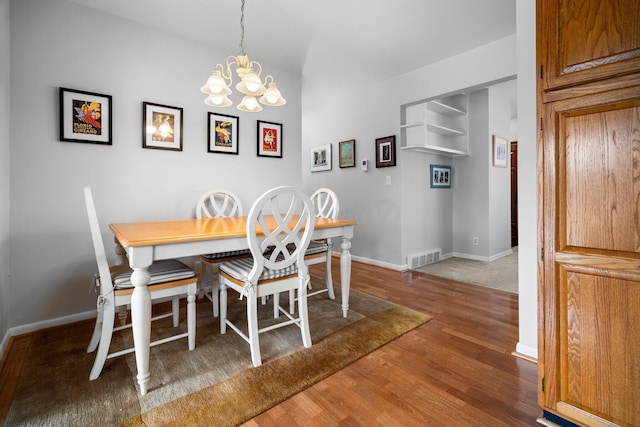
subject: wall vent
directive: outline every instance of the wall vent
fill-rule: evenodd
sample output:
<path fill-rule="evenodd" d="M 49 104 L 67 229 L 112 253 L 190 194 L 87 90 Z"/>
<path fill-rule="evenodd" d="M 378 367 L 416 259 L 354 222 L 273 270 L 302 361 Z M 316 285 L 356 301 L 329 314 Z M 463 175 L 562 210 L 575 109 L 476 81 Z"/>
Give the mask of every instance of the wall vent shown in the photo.
<path fill-rule="evenodd" d="M 426 252 L 417 254 L 407 255 L 407 262 L 409 269 L 414 269 L 430 264 L 437 262 L 441 259 L 441 249 L 436 249 Z"/>

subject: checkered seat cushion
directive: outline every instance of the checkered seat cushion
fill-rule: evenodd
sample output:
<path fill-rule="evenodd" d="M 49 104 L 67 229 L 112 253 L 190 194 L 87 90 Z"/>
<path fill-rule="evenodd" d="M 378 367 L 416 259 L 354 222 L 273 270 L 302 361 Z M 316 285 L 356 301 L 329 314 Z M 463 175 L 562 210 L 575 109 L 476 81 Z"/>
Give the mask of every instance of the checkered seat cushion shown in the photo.
<path fill-rule="evenodd" d="M 239 281 L 245 281 L 247 278 L 253 266 L 254 261 L 253 258 L 240 258 L 220 264 L 219 271 L 223 272 Z M 273 270 L 265 268 L 258 280 L 260 281 L 264 280 L 282 278 L 290 275 L 297 274 L 298 269 L 296 263 L 294 263 L 287 268 Z"/>
<path fill-rule="evenodd" d="M 203 257 L 210 261 L 215 262 L 216 260 L 220 260 L 226 258 L 243 256 L 247 256 L 251 254 L 250 249 L 241 249 L 243 250 L 224 251 L 226 252 L 215 253 L 203 255 Z"/>
<path fill-rule="evenodd" d="M 175 259 L 163 260 L 154 262 L 148 269 L 151 276 L 149 283 L 150 285 L 160 283 L 179 280 L 194 277 L 196 273 L 189 267 L 180 261 Z M 131 280 L 132 270 L 125 267 L 112 269 L 112 283 L 116 289 L 123 289 L 133 287 Z"/>

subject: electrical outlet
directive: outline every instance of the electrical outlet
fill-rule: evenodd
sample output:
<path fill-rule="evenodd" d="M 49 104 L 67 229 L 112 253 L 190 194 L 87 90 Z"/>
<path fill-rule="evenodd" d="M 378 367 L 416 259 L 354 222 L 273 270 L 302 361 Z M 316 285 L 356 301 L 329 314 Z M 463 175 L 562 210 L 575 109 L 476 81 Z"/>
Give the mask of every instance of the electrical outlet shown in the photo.
<path fill-rule="evenodd" d="M 479 238 L 474 236 L 472 240 L 473 245 L 479 245 Z"/>

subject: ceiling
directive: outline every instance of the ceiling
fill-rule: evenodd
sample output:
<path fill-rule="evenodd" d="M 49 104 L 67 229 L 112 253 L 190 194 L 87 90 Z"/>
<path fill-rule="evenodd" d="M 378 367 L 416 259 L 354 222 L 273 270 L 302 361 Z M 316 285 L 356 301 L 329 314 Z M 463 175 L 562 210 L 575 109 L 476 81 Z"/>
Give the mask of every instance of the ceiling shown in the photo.
<path fill-rule="evenodd" d="M 244 24 L 245 28 L 245 51 L 253 59 L 265 64 L 274 64 L 296 73 L 302 73 L 306 88 L 310 83 L 337 89 L 356 80 L 368 85 L 402 74 L 516 33 L 515 0 L 246 0 Z M 240 54 L 240 0 L 70 0 L 75 3 L 212 46 L 234 55 Z M 217 62 L 223 62 L 226 58 L 212 58 L 212 70 Z"/>

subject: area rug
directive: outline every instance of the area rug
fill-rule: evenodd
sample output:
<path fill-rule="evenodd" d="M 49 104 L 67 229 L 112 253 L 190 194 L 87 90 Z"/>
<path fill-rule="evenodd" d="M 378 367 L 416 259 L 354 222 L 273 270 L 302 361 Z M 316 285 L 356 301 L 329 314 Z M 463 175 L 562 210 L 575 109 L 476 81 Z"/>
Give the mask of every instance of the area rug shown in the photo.
<path fill-rule="evenodd" d="M 489 262 L 453 257 L 431 264 L 417 268 L 416 271 L 450 279 L 514 293 L 518 293 L 518 249 L 514 246 L 512 254 L 505 256 L 493 261 Z"/>
<path fill-rule="evenodd" d="M 224 335 L 219 334 L 218 318 L 212 318 L 210 302 L 198 301 L 197 339 L 195 351 L 188 351 L 186 339 L 151 348 L 150 358 L 151 378 L 147 395 L 141 397 L 137 390 L 135 359 L 132 354 L 108 360 L 98 380 L 88 381 L 88 375 L 95 355 L 85 353 L 93 325 L 90 321 L 38 332 L 34 335 L 6 421 L 6 426 L 77 425 L 108 426 L 212 425 L 231 426 L 240 424 L 332 374 L 392 340 L 429 320 L 429 316 L 353 290 L 350 295 L 350 309 L 348 318 L 344 319 L 341 314 L 339 293 L 333 301 L 323 294 L 309 298 L 312 347 L 305 349 L 302 345 L 299 329 L 293 326 L 260 335 L 263 366 L 252 368 L 248 345 L 231 330 Z M 242 318 L 244 311 L 244 302 L 230 297 L 229 318 Z M 153 337 L 174 331 L 168 318 L 165 325 L 154 324 Z M 261 325 L 272 320 L 272 305 L 260 306 Z M 130 333 L 114 334 L 113 346 L 131 343 Z"/>

